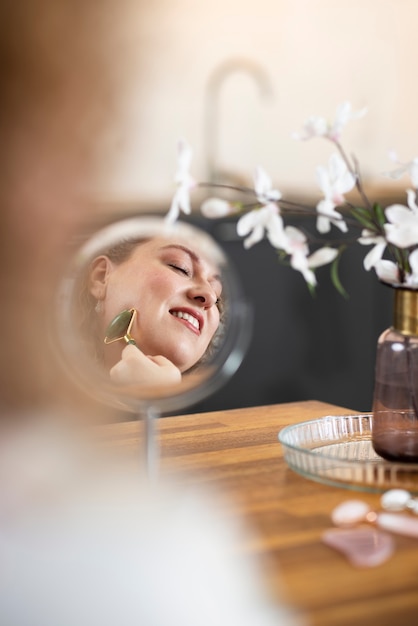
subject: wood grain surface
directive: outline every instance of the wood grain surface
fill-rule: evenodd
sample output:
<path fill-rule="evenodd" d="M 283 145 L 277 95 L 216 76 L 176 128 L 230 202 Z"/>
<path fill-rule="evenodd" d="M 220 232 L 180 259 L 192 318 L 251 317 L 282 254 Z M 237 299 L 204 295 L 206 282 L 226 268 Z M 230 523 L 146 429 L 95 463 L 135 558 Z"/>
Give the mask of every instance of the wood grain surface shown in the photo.
<path fill-rule="evenodd" d="M 378 624 L 382 626 L 406 626 L 418 624 L 418 540 L 395 536 L 396 552 L 390 560 L 378 567 L 363 569 L 353 567 L 338 553 L 321 541 L 321 534 L 331 526 L 330 513 L 335 506 L 349 498 L 360 499 L 379 509 L 379 495 L 328 486 L 307 479 L 287 467 L 278 438 L 278 431 L 286 425 L 328 415 L 355 413 L 349 410 L 316 401 L 301 402 L 162 418 L 157 421 L 161 459 L 160 474 L 176 478 L 183 485 L 207 485 L 221 491 L 224 496 L 225 514 L 243 519 L 252 530 L 242 550 L 257 555 L 266 566 L 266 575 L 273 592 L 286 599 L 304 614 L 308 623 L 317 626 L 357 626 Z M 101 432 L 102 440 L 109 446 L 134 457 L 140 455 L 142 424 L 136 421 L 107 425 Z"/>

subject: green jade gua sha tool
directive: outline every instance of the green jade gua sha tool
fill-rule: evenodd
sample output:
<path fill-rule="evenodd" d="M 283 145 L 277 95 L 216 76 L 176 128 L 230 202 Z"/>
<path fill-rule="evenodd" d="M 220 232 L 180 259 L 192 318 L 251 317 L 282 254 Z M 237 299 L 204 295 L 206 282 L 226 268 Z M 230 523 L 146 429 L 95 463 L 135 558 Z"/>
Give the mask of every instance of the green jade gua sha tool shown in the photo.
<path fill-rule="evenodd" d="M 125 340 L 126 343 L 136 345 L 135 339 L 130 335 L 130 331 L 134 322 L 137 313 L 136 309 L 132 308 L 128 310 L 124 310 L 115 316 L 106 329 L 106 335 L 104 339 L 104 344 L 109 344 L 121 340 Z"/>
<path fill-rule="evenodd" d="M 144 413 L 144 449 L 145 469 L 149 479 L 155 479 L 157 475 L 157 467 L 158 455 L 156 439 L 154 431 L 154 425 L 156 414 L 152 406 L 148 406 Z M 117 341 L 123 340 L 128 344 L 137 345 L 135 340 L 130 333 L 132 327 L 137 313 L 136 309 L 132 308 L 128 310 L 124 310 L 115 316 L 106 329 L 106 335 L 104 339 L 104 344 L 110 344 Z"/>

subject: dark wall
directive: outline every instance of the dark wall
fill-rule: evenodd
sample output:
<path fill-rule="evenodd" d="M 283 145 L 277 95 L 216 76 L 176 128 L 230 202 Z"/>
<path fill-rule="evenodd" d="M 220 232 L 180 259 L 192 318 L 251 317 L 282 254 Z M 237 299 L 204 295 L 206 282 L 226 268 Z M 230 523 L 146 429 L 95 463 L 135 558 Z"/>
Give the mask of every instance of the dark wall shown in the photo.
<path fill-rule="evenodd" d="M 349 299 L 344 299 L 336 290 L 331 281 L 328 266 L 317 271 L 319 285 L 315 296 L 311 295 L 301 274 L 278 262 L 276 251 L 265 240 L 248 250 L 244 249 L 242 240 L 235 235 L 235 222 L 224 220 L 215 222 L 193 217 L 192 222 L 210 232 L 226 251 L 242 283 L 242 287 L 254 309 L 254 326 L 249 348 L 239 369 L 229 382 L 209 398 L 181 412 L 207 411 L 311 399 L 321 400 L 361 411 L 371 410 L 376 343 L 381 332 L 392 323 L 392 290 L 379 283 L 373 270 L 367 273 L 363 267 L 363 259 L 369 248 L 355 244 L 344 253 L 340 263 L 340 278 L 349 295 Z"/>

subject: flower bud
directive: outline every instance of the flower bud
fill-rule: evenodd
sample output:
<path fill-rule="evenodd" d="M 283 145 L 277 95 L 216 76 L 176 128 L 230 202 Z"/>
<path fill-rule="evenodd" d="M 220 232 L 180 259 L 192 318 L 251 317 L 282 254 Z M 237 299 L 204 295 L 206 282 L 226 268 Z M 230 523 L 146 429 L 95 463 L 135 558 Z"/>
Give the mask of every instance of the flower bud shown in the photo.
<path fill-rule="evenodd" d="M 210 218 L 216 218 L 223 217 L 228 215 L 232 212 L 232 208 L 230 203 L 225 200 L 218 198 L 208 198 L 201 206 L 201 212 L 205 217 Z"/>

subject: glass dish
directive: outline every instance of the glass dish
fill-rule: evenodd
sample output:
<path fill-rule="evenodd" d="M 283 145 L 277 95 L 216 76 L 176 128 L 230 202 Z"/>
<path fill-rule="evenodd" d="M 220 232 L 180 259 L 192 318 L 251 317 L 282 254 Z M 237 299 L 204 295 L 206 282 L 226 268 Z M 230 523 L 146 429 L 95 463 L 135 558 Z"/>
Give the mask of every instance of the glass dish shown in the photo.
<path fill-rule="evenodd" d="M 291 469 L 309 479 L 334 486 L 378 493 L 394 488 L 406 489 L 414 494 L 418 494 L 418 464 L 388 462 L 380 457 L 374 452 L 371 441 L 372 414 L 329 416 L 284 427 L 279 433 L 278 438 L 283 447 L 285 460 Z"/>

